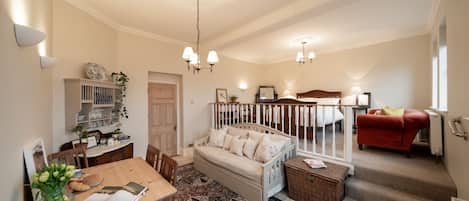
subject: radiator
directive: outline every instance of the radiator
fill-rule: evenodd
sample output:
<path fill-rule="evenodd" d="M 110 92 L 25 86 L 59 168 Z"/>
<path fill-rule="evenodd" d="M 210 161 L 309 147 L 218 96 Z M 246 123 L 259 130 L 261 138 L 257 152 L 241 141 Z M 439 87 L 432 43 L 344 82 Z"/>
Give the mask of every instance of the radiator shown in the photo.
<path fill-rule="evenodd" d="M 429 130 L 430 138 L 430 146 L 432 154 L 438 156 L 442 156 L 443 154 L 443 134 L 442 136 L 443 131 L 442 124 L 443 120 L 441 115 L 437 113 L 432 110 L 429 109 L 424 111 L 429 115 L 430 121 L 430 126 Z"/>

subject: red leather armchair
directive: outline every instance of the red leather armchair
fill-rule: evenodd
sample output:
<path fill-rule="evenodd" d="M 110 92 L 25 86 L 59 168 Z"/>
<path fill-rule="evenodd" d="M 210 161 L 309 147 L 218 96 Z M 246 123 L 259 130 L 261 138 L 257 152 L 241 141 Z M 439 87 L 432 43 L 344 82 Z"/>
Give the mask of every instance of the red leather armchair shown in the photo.
<path fill-rule="evenodd" d="M 390 116 L 386 115 L 376 115 L 375 113 L 379 109 L 371 109 L 368 114 L 360 115 L 357 116 L 357 124 L 358 134 L 357 139 L 360 149 L 362 149 L 363 145 L 367 145 L 384 148 L 392 149 L 401 151 L 410 152 L 413 140 L 420 129 L 429 127 L 429 116 L 424 112 L 411 109 L 406 109 L 403 117 Z"/>

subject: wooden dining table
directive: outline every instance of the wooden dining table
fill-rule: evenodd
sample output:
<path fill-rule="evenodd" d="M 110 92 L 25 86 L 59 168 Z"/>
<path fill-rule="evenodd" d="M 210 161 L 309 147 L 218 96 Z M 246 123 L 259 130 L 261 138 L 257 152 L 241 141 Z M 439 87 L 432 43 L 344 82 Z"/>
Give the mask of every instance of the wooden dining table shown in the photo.
<path fill-rule="evenodd" d="M 148 191 L 144 195 L 139 201 L 152 201 L 163 200 L 170 197 L 176 193 L 177 189 L 166 180 L 142 158 L 138 157 L 114 162 L 83 169 L 84 174 L 98 174 L 103 177 L 103 181 L 98 186 L 94 187 L 87 191 L 78 193 L 74 195 L 76 201 L 82 201 L 84 200 L 94 193 L 100 190 L 105 186 L 123 186 L 130 182 L 135 182 L 147 187 Z"/>

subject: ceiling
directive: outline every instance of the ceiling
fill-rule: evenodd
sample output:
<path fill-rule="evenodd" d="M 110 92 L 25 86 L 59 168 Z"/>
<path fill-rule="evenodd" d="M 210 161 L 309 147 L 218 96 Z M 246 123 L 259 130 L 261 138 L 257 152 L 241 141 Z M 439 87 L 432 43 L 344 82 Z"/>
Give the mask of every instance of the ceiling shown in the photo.
<path fill-rule="evenodd" d="M 202 45 L 208 48 L 217 50 L 220 54 L 248 62 L 264 64 L 293 60 L 300 47 L 298 39 L 306 36 L 314 39 L 313 43 L 307 46 L 306 50 L 313 50 L 318 54 L 367 45 L 430 32 L 431 20 L 434 16 L 438 0 L 215 0 L 200 0 L 200 21 Z M 196 1 L 182 0 L 67 0 L 70 4 L 115 27 L 136 33 L 142 33 L 148 36 L 172 42 L 186 44 L 195 43 Z"/>

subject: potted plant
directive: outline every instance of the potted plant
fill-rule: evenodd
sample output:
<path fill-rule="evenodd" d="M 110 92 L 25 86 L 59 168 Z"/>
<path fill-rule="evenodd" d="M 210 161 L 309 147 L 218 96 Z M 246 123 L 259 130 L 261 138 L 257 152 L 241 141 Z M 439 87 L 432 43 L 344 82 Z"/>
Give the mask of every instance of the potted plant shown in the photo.
<path fill-rule="evenodd" d="M 238 98 L 237 96 L 230 96 L 230 99 L 231 103 L 236 103 Z"/>
<path fill-rule="evenodd" d="M 128 119 L 128 112 L 126 107 L 124 103 L 124 100 L 126 97 L 127 83 L 129 82 L 129 78 L 125 73 L 121 72 L 117 73 L 118 72 L 114 72 L 111 74 L 113 82 L 118 86 L 120 87 L 121 91 L 121 95 L 117 97 L 116 103 L 117 101 L 118 105 L 119 106 L 116 106 L 115 112 L 120 113 L 121 117 L 124 118 Z"/>
<path fill-rule="evenodd" d="M 37 201 L 40 195 L 44 201 L 64 201 L 69 199 L 65 194 L 65 187 L 68 183 L 75 173 L 75 166 L 69 166 L 65 164 L 51 164 L 50 166 L 46 166 L 40 171 L 33 174 L 32 179 L 32 188 L 40 190 L 34 195 Z"/>
<path fill-rule="evenodd" d="M 82 143 L 87 143 L 88 132 L 86 128 L 83 124 L 77 124 L 72 130 L 73 132 L 77 134 L 79 138 Z"/>

